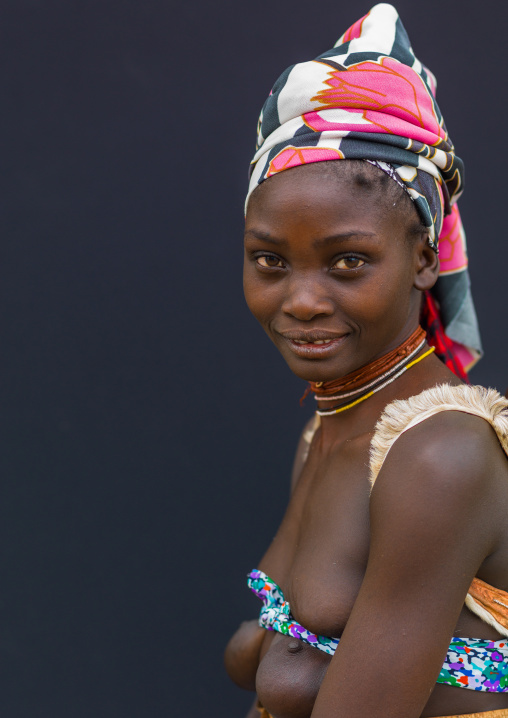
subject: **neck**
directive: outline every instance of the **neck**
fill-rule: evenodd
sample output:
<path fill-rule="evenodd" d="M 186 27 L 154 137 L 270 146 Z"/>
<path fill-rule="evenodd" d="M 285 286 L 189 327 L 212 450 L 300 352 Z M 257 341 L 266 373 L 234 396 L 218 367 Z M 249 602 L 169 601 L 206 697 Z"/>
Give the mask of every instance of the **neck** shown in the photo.
<path fill-rule="evenodd" d="M 403 344 L 387 354 L 337 381 L 313 384 L 312 389 L 318 402 L 317 414 L 322 417 L 337 416 L 361 406 L 369 399 L 373 409 L 378 402 L 371 399 L 383 390 L 384 399 L 386 400 L 386 388 L 391 386 L 410 369 L 418 364 L 435 350 L 426 348 L 425 332 L 419 328 Z"/>
<path fill-rule="evenodd" d="M 317 400 L 330 401 L 341 398 L 353 398 L 389 375 L 391 371 L 396 371 L 398 367 L 403 365 L 405 361 L 415 356 L 425 343 L 426 335 L 425 331 L 419 326 L 410 336 L 407 340 L 393 350 L 379 358 L 341 378 L 327 382 L 310 382 L 309 390 L 313 392 Z"/>
<path fill-rule="evenodd" d="M 398 399 L 406 399 L 417 394 L 440 380 L 445 381 L 442 363 L 431 354 L 427 356 L 391 383 L 350 409 L 339 413 L 320 416 L 316 413 L 316 417 L 320 425 L 320 441 L 323 446 L 333 445 L 367 436 L 369 442 L 377 422 L 388 404 Z M 330 402 L 323 402 L 319 401 L 317 405 L 325 410 L 329 409 Z M 423 357 L 427 352 L 429 348 L 427 344 L 418 354 L 417 358 Z"/>

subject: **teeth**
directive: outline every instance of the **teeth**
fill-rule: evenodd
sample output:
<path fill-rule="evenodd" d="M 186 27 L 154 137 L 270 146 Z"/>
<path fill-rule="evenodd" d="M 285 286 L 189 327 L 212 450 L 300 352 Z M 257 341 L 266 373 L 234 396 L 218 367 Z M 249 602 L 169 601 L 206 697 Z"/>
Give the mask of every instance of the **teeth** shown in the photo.
<path fill-rule="evenodd" d="M 316 340 L 312 342 L 310 342 L 302 340 L 294 340 L 296 344 L 302 345 L 313 344 L 317 345 L 321 345 L 328 344 L 334 340 L 332 339 L 328 340 Z"/>

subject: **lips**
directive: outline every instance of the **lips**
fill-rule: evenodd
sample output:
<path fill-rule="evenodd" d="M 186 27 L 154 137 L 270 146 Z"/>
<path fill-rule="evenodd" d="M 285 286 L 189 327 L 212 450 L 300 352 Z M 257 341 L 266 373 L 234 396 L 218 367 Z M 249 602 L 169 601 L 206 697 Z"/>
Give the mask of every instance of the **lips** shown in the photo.
<path fill-rule="evenodd" d="M 291 351 L 298 356 L 304 358 L 313 359 L 326 358 L 334 354 L 342 344 L 348 335 L 329 332 L 325 330 L 315 330 L 311 331 L 290 331 L 278 332 L 286 342 Z"/>

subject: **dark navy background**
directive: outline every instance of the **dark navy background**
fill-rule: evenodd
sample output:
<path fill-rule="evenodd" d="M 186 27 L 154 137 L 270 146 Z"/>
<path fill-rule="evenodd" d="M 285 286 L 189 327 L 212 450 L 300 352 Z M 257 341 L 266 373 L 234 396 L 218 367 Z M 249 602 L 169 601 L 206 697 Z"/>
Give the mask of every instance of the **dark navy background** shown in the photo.
<path fill-rule="evenodd" d="M 0 267 L 0 712 L 4 718 L 160 718 L 242 718 L 252 698 L 230 684 L 222 668 L 222 647 L 241 619 L 254 616 L 258 606 L 244 586 L 244 574 L 255 565 L 274 532 L 285 506 L 293 448 L 310 408 L 299 408 L 302 382 L 293 377 L 249 315 L 241 291 L 243 201 L 258 112 L 273 82 L 288 64 L 312 58 L 330 47 L 347 27 L 370 8 L 367 2 L 278 0 L 195 2 L 151 0 L 4 0 L 0 4 L 0 201 L 3 216 Z M 504 390 L 508 384 L 506 193 L 506 11 L 495 0 L 484 0 L 475 12 L 451 0 L 401 1 L 397 4 L 418 56 L 437 74 L 439 102 L 467 171 L 467 189 L 460 205 L 468 235 L 474 291 L 487 354 L 472 379 Z"/>

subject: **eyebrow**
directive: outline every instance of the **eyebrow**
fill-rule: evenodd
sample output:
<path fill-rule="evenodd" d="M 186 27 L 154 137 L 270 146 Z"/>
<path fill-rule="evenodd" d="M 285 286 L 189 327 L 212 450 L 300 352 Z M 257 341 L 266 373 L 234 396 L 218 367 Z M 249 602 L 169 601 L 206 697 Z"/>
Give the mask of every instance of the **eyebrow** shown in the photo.
<path fill-rule="evenodd" d="M 377 238 L 377 233 L 358 230 L 350 230 L 350 231 L 339 233 L 325 237 L 316 239 L 311 242 L 314 247 L 346 241 L 350 239 L 355 239 L 360 237 L 365 238 Z M 287 239 L 276 237 L 265 231 L 254 229 L 249 229 L 245 231 L 245 238 L 251 236 L 257 239 L 274 245 L 283 246 L 287 245 Z"/>
<path fill-rule="evenodd" d="M 250 235 L 254 238 L 268 243 L 277 245 L 282 246 L 287 245 L 287 240 L 280 238 L 275 237 L 268 232 L 260 230 L 252 229 L 247 229 L 244 234 L 246 240 Z"/>
<path fill-rule="evenodd" d="M 327 245 L 358 238 L 378 238 L 377 234 L 373 232 L 354 230 L 342 233 L 339 233 L 325 237 L 313 240 L 312 245 L 316 247 L 318 246 Z"/>

